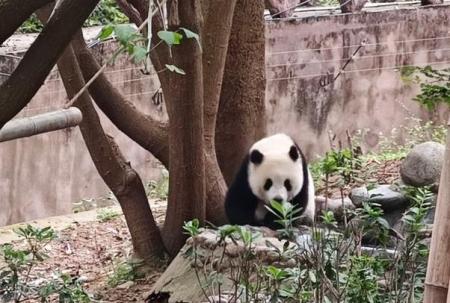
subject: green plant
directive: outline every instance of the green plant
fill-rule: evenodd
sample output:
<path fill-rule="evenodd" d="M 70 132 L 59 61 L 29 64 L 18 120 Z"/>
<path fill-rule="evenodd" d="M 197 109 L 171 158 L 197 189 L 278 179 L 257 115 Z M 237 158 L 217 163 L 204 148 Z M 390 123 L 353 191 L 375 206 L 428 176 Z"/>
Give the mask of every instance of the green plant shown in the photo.
<path fill-rule="evenodd" d="M 281 227 L 278 232 L 282 235 L 290 234 L 290 240 L 285 241 L 281 247 L 266 241 L 267 248 L 271 249 L 278 262 L 267 264 L 257 259 L 258 252 L 261 248 L 256 246 L 255 241 L 260 235 L 245 227 L 229 225 L 220 227 L 217 231 L 217 244 L 208 247 L 213 250 L 209 253 L 200 247 L 200 241 L 194 239 L 200 236 L 199 222 L 195 220 L 185 223 L 184 230 L 193 237 L 192 248 L 186 253 L 193 258 L 193 266 L 205 296 L 209 302 L 215 302 L 207 293 L 229 294 L 226 300 L 231 301 L 238 299 L 242 302 L 289 302 L 322 303 L 336 302 L 347 303 L 365 302 L 382 303 L 406 303 L 421 301 L 428 249 L 423 242 L 423 220 L 429 210 L 431 195 L 428 189 L 403 188 L 411 200 L 412 206 L 403 217 L 404 226 L 402 238 L 396 238 L 396 247 L 389 236 L 392 229 L 383 216 L 383 212 L 378 205 L 364 202 L 363 207 L 350 213 L 352 219 L 348 225 L 340 226 L 331 211 L 326 211 L 321 215 L 322 226 L 312 226 L 311 232 L 304 235 L 295 235 L 295 230 L 290 222 L 290 218 L 295 218 L 295 213 L 291 216 L 293 209 L 287 204 L 275 204 L 271 211 L 279 215 Z M 364 248 L 361 243 L 362 237 L 369 236 L 377 239 L 380 244 L 375 248 Z M 236 251 L 236 248 L 229 248 L 229 245 L 240 245 L 239 253 L 227 259 L 227 250 Z M 289 266 L 281 260 L 295 260 Z"/>
<path fill-rule="evenodd" d="M 122 213 L 118 211 L 110 208 L 102 208 L 97 211 L 97 219 L 101 222 L 106 222 L 114 219 L 120 216 L 121 214 Z"/>
<path fill-rule="evenodd" d="M 84 290 L 81 282 L 76 278 L 74 278 L 66 274 L 60 274 L 57 278 L 47 283 L 39 289 L 39 296 L 43 302 L 47 302 L 51 297 L 52 295 L 57 294 L 58 300 L 59 302 L 70 303 L 84 303 L 91 302 L 90 298 L 86 291 Z"/>
<path fill-rule="evenodd" d="M 43 27 L 42 23 L 39 21 L 35 14 L 33 14 L 22 24 L 18 31 L 21 33 L 36 33 L 41 31 Z"/>
<path fill-rule="evenodd" d="M 401 78 L 408 83 L 420 83 L 421 92 L 413 99 L 426 107 L 429 111 L 433 111 L 439 104 L 445 104 L 450 105 L 450 68 L 446 68 L 438 70 L 431 67 L 432 66 L 418 67 L 406 67 L 401 70 Z"/>
<path fill-rule="evenodd" d="M 108 62 L 113 62 L 117 56 L 124 52 L 128 53 L 129 57 L 137 64 L 142 63 L 146 64 L 147 55 L 162 43 L 166 43 L 169 47 L 173 47 L 182 43 L 183 39 L 195 39 L 201 48 L 201 45 L 199 35 L 185 28 L 181 27 L 175 31 L 162 30 L 157 33 L 160 40 L 157 44 L 152 47 L 149 43 L 148 39 L 142 36 L 139 30 L 128 24 L 109 24 L 104 26 L 98 36 L 101 41 L 113 37 L 119 42 L 120 48 L 116 50 L 111 58 Z M 165 64 L 165 68 L 157 73 L 168 71 L 183 75 L 185 75 L 185 71 L 175 65 Z"/>
<path fill-rule="evenodd" d="M 368 302 L 372 303 L 379 302 L 381 303 L 381 295 L 378 286 L 378 281 L 379 277 L 384 271 L 383 265 L 375 257 L 363 255 L 361 256 L 352 256 L 350 259 L 350 269 L 348 275 L 348 284 L 349 286 L 346 290 L 346 302 L 353 303 Z"/>
<path fill-rule="evenodd" d="M 397 299 L 396 302 L 402 302 L 401 300 L 407 300 L 407 302 L 422 301 L 422 297 L 423 285 L 425 277 L 428 252 L 428 247 L 423 241 L 425 237 L 423 233 L 425 226 L 424 220 L 431 207 L 431 202 L 433 195 L 429 187 L 418 188 L 410 187 L 402 188 L 411 201 L 412 206 L 402 217 L 404 233 L 407 239 L 402 244 L 399 250 L 401 252 L 395 260 L 396 268 L 394 279 L 393 290 Z M 410 287 L 405 287 L 406 283 Z"/>
<path fill-rule="evenodd" d="M 86 21 L 84 25 L 86 27 L 96 26 L 101 25 L 105 25 L 110 23 L 119 24 L 128 23 L 129 21 L 127 17 L 123 14 L 117 5 L 115 0 L 102 0 L 89 17 Z M 34 14 L 30 18 L 26 20 L 18 30 L 18 32 L 23 33 L 37 33 L 41 31 L 43 27 L 42 23 L 38 19 Z"/>
<path fill-rule="evenodd" d="M 86 27 L 96 26 L 101 25 L 110 24 L 108 23 L 121 24 L 128 23 L 129 21 L 127 17 L 122 13 L 115 0 L 102 0 L 99 4 L 94 10 L 86 21 L 84 25 Z"/>
<path fill-rule="evenodd" d="M 138 269 L 143 265 L 143 261 L 138 259 L 133 259 L 131 260 L 124 261 L 114 266 L 113 273 L 109 276 L 108 281 L 108 285 L 111 287 L 115 287 L 119 285 L 128 281 L 134 281 L 145 276 Z"/>
<path fill-rule="evenodd" d="M 5 244 L 0 247 L 0 256 L 2 257 L 4 266 L 0 268 L 0 299 L 4 302 L 21 302 L 30 299 L 39 299 L 44 303 L 52 296 L 57 296 L 60 302 L 90 302 L 89 297 L 79 282 L 70 278 L 66 275 L 60 275 L 43 283 L 38 285 L 30 283 L 31 275 L 34 268 L 39 263 L 48 258 L 45 252 L 45 246 L 57 237 L 54 230 L 49 227 L 41 228 L 30 225 L 17 228 L 14 232 L 22 238 L 26 244 L 26 248 L 18 248 L 11 244 Z"/>
<path fill-rule="evenodd" d="M 153 180 L 147 183 L 146 190 L 147 196 L 154 199 L 163 200 L 167 200 L 168 196 L 169 188 L 169 178 L 168 171 L 164 169 L 162 172 L 161 178 L 157 181 Z"/>
<path fill-rule="evenodd" d="M 289 239 L 293 239 L 295 235 L 294 223 L 301 217 L 297 216 L 301 210 L 301 208 L 296 207 L 292 204 L 288 202 L 281 203 L 276 201 L 271 201 L 270 206 L 265 206 L 268 211 L 275 215 L 275 217 L 278 219 L 274 221 L 282 227 L 278 230 L 280 234 L 281 238 Z"/>

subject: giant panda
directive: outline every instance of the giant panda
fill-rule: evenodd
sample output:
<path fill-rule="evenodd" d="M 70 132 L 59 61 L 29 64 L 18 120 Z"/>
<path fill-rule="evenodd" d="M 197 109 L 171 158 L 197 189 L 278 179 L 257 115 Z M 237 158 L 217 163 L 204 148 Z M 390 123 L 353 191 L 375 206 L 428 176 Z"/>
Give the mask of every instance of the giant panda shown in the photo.
<path fill-rule="evenodd" d="M 268 211 L 265 206 L 273 200 L 280 202 L 289 201 L 296 206 L 301 208 L 301 215 L 303 219 L 307 219 L 310 223 L 314 221 L 315 210 L 314 193 L 314 184 L 304 156 L 301 150 L 291 137 L 283 133 L 279 133 L 262 139 L 252 145 L 226 195 L 225 204 L 226 215 L 231 224 L 243 225 L 264 226 L 275 230 L 280 227 L 274 214 Z"/>

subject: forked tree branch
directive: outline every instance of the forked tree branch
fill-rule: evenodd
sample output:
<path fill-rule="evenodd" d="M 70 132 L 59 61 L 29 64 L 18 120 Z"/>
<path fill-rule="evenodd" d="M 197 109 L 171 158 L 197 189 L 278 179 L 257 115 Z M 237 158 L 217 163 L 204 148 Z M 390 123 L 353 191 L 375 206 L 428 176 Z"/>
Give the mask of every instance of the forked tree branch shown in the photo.
<path fill-rule="evenodd" d="M 103 73 L 89 86 L 89 91 L 98 106 L 117 127 L 138 144 L 150 152 L 168 168 L 169 162 L 168 132 L 166 123 L 157 121 L 141 112 L 116 89 Z M 89 49 L 87 47 L 80 31 L 74 38 L 73 46 L 83 74 L 84 79 L 91 79 L 97 72 L 100 68 L 100 66 Z"/>
<path fill-rule="evenodd" d="M 13 0 L 0 0 L 0 45 L 13 34 L 22 23 L 28 19 L 31 14 L 41 7 L 47 4 L 52 2 L 54 0 L 19 0 L 21 1 Z"/>
<path fill-rule="evenodd" d="M 159 230 L 150 209 L 144 187 L 138 174 L 125 159 L 113 138 L 105 134 L 88 92 L 86 90 L 74 104 L 83 112 L 83 121 L 80 125 L 81 132 L 92 159 L 100 175 L 117 198 L 123 211 L 130 233 L 134 247 L 139 256 L 148 261 L 155 257 L 162 257 L 165 251 Z M 58 63 L 58 67 L 69 97 L 75 95 L 85 84 L 73 50 L 70 46 L 63 54 Z"/>
<path fill-rule="evenodd" d="M 142 24 L 143 20 L 140 15 L 138 11 L 129 3 L 125 0 L 116 0 L 116 1 L 118 5 L 129 19 L 130 19 L 130 21 L 134 23 L 138 26 Z"/>
<path fill-rule="evenodd" d="M 31 46 L 13 73 L 0 87 L 0 122 L 0 128 L 23 109 L 29 102 L 43 83 L 51 70 L 77 30 L 78 30 L 95 7 L 99 0 L 61 0 L 49 20 L 40 34 Z"/>
<path fill-rule="evenodd" d="M 142 182 L 138 174 L 125 159 L 113 138 L 109 136 L 104 132 L 99 118 L 88 92 L 86 90 L 73 104 L 80 109 L 83 114 L 83 120 L 79 126 L 84 140 L 93 161 L 101 177 L 117 198 L 121 206 L 129 228 L 134 248 L 139 256 L 150 262 L 153 257 L 162 257 L 165 251 L 162 241 L 160 232 L 153 217 Z M 69 98 L 73 97 L 85 84 L 83 77 L 72 46 L 68 46 L 58 61 L 58 67 Z M 46 8 L 38 11 L 38 16 L 44 24 L 52 10 Z"/>

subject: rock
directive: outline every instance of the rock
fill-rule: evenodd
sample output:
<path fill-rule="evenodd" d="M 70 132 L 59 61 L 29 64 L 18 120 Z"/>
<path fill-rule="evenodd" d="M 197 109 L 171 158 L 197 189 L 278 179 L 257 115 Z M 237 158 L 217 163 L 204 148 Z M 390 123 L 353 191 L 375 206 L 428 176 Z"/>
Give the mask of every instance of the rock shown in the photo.
<path fill-rule="evenodd" d="M 215 297 L 216 302 L 223 301 L 228 302 L 226 295 L 230 291 L 234 291 L 234 282 L 230 279 L 229 269 L 234 268 L 241 267 L 240 259 L 244 250 L 244 246 L 241 240 L 235 240 L 228 239 L 221 243 L 222 246 L 218 247 L 219 232 L 210 230 L 204 230 L 193 239 L 188 240 L 186 244 L 174 259 L 166 270 L 154 285 L 145 302 L 153 303 L 166 302 L 170 303 L 181 302 L 202 302 L 199 298 L 205 298 L 204 291 L 211 300 L 218 294 L 213 292 L 211 287 L 201 288 L 200 283 L 205 283 L 205 279 L 209 278 L 203 275 L 203 266 L 210 266 L 216 270 L 229 273 L 223 275 L 221 287 L 224 298 Z M 311 239 L 311 229 L 306 227 L 300 230 L 296 238 L 299 240 L 299 244 L 271 237 L 258 237 L 253 240 L 252 245 L 253 253 L 252 260 L 263 266 L 270 264 L 282 268 L 287 266 L 291 267 L 295 267 L 296 261 L 288 251 L 296 252 L 300 249 L 307 249 Z M 193 258 L 191 250 L 195 243 L 197 250 L 196 260 L 199 262 L 197 266 L 193 265 Z M 196 270 L 200 269 L 200 275 L 201 282 L 197 280 Z M 253 227 L 252 230 L 261 234 L 257 227 Z M 300 237 L 305 231 L 309 236 Z M 209 243 L 213 238 L 216 245 Z M 226 243 L 226 250 L 222 249 Z M 211 258 L 215 254 L 218 258 Z M 215 263 L 212 267 L 211 259 Z M 286 250 L 284 254 L 279 253 Z"/>
<path fill-rule="evenodd" d="M 360 250 L 368 255 L 379 258 L 380 257 L 384 258 L 385 259 L 393 259 L 396 257 L 397 253 L 397 251 L 393 249 L 382 248 L 376 247 L 366 246 L 362 246 Z"/>
<path fill-rule="evenodd" d="M 133 286 L 134 286 L 135 282 L 131 281 L 127 281 L 127 282 L 121 284 L 116 287 L 116 288 L 121 289 L 128 289 Z"/>
<path fill-rule="evenodd" d="M 389 224 L 392 227 L 396 226 L 397 223 L 401 220 L 406 209 L 406 207 L 403 207 L 384 214 L 383 217 Z"/>
<path fill-rule="evenodd" d="M 337 219 L 341 218 L 343 215 L 343 207 L 345 207 L 345 209 L 350 210 L 355 209 L 355 205 L 352 202 L 348 197 L 344 197 L 343 201 L 339 198 L 340 199 L 332 198 L 328 198 L 326 201 L 325 197 L 319 196 L 317 196 L 315 200 L 316 202 L 316 211 L 320 216 L 325 209 L 332 211 Z"/>
<path fill-rule="evenodd" d="M 400 174 L 402 179 L 405 184 L 419 187 L 422 186 L 431 185 L 439 182 L 440 175 L 442 168 L 444 156 L 445 148 L 443 145 L 435 142 L 425 142 L 414 147 L 408 154 L 402 163 L 400 169 Z"/>
<path fill-rule="evenodd" d="M 433 207 L 428 210 L 427 214 L 423 220 L 423 223 L 426 224 L 432 224 L 434 223 L 435 213 L 435 207 Z"/>
<path fill-rule="evenodd" d="M 350 194 L 350 198 L 353 204 L 357 207 L 361 207 L 364 201 L 368 201 L 369 197 L 369 195 L 368 191 L 366 187 L 359 187 L 357 188 L 353 188 Z"/>
<path fill-rule="evenodd" d="M 396 210 L 404 208 L 408 205 L 409 201 L 407 197 L 402 194 L 402 193 L 392 189 L 390 185 L 379 185 L 373 189 L 368 192 L 369 196 L 369 203 L 375 203 L 379 204 L 382 209 L 386 212 L 390 212 Z"/>

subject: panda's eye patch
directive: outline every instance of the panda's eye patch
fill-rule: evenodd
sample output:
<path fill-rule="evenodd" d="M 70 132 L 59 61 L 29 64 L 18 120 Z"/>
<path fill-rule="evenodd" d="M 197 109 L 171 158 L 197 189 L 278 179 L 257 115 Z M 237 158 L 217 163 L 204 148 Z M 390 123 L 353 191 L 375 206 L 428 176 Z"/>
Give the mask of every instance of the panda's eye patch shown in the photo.
<path fill-rule="evenodd" d="M 266 190 L 266 191 L 270 189 L 273 183 L 271 179 L 269 179 L 271 178 L 267 179 L 264 185 L 264 190 Z"/>
<path fill-rule="evenodd" d="M 287 191 L 291 191 L 292 190 L 292 186 L 290 181 L 291 180 L 287 179 L 284 181 L 284 185 L 287 190 Z"/>

